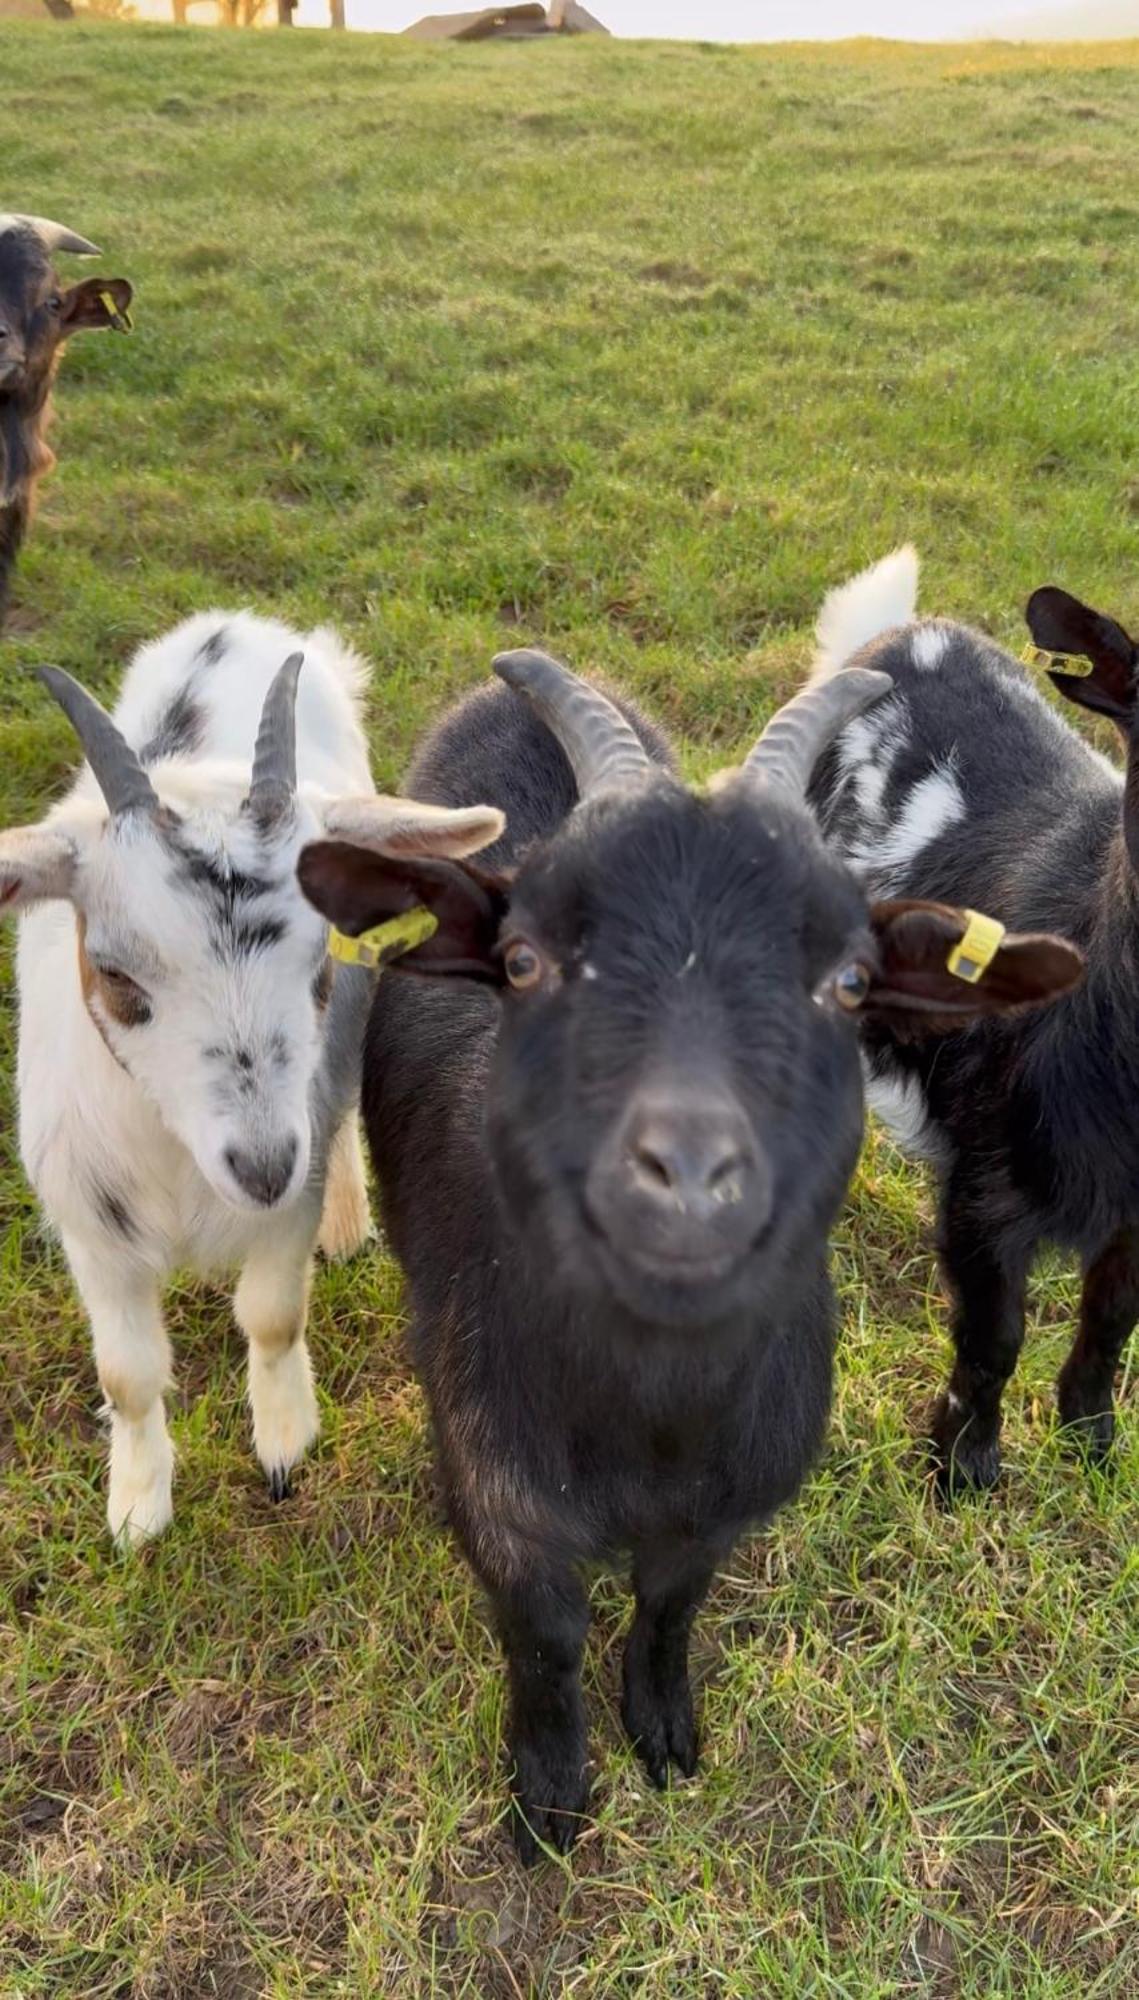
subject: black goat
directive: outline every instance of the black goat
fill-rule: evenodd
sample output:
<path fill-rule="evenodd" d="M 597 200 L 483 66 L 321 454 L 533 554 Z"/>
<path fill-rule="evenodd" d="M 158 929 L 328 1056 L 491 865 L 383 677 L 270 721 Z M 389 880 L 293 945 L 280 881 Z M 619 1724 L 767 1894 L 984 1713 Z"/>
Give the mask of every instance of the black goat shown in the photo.
<path fill-rule="evenodd" d="M 771 724 L 741 770 L 699 798 L 673 776 L 660 733 L 539 653 L 521 651 L 495 663 L 514 690 L 483 689 L 442 720 L 414 765 L 411 783 L 428 800 L 489 799 L 507 810 L 507 833 L 484 867 L 406 862 L 323 841 L 302 853 L 299 879 L 316 906 L 353 933 L 419 903 L 435 912 L 437 934 L 398 965 L 425 975 L 466 974 L 446 987 L 385 975 L 370 1016 L 363 1103 L 389 1235 L 411 1282 L 414 1353 L 431 1401 L 445 1498 L 466 1554 L 490 1593 L 509 1669 L 516 1840 L 528 1860 L 540 1839 L 568 1849 L 587 1803 L 587 1748 L 579 1675 L 588 1604 L 574 1565 L 631 1550 L 636 1613 L 625 1653 L 623 1719 L 653 1782 L 695 1770 L 697 1743 L 687 1669 L 688 1631 L 715 1569 L 742 1532 L 794 1495 L 824 1435 L 835 1326 L 826 1241 L 858 1153 L 863 1119 L 855 1015 L 940 1007 L 966 1015 L 1050 990 L 1075 957 L 1049 941 L 1009 941 L 983 987 L 969 987 L 945 969 L 965 920 L 952 910 L 894 904 L 869 910 L 850 873 L 827 853 L 802 797 L 813 761 L 836 727 L 889 689 L 883 675 L 857 675 L 796 701 Z"/>
<path fill-rule="evenodd" d="M 107 327 L 124 328 L 133 290 L 125 279 L 88 279 L 64 290 L 53 268 L 52 255 L 61 252 L 82 256 L 100 255 L 96 246 L 61 225 L 40 218 L 0 213 L 0 624 L 6 611 L 12 570 L 30 522 L 38 480 L 56 463 L 46 442 L 51 390 L 64 341 L 80 330 Z"/>
<path fill-rule="evenodd" d="M 894 677 L 894 696 L 840 736 L 817 771 L 813 792 L 831 845 L 859 871 L 872 893 L 941 897 L 980 905 L 1011 926 L 1060 932 L 1086 955 L 1086 981 L 1053 1008 L 1020 1020 L 982 1023 L 911 1046 L 879 1022 L 868 1027 L 869 1098 L 905 1146 L 933 1160 L 940 1180 L 939 1240 L 951 1302 L 955 1365 L 932 1418 L 942 1486 L 990 1487 L 1000 1475 L 1000 1401 L 1023 1340 L 1026 1280 L 1036 1248 L 1046 1240 L 1079 1254 L 1085 1273 L 1079 1330 L 1057 1386 L 1060 1416 L 1096 1459 L 1112 1445 L 1114 1372 L 1139 1309 L 1139 1047 L 1134 1020 L 1139 970 L 1139 831 L 1135 737 L 1139 656 L 1121 629 L 1057 591 L 1037 591 L 1028 608 L 1038 644 L 1093 657 L 1092 677 L 1053 676 L 1066 695 L 1118 720 L 1129 744 L 1127 781 L 1045 702 L 1019 662 L 975 632 L 943 620 L 911 623 L 916 600 L 917 558 L 904 549 L 831 596 L 820 620 L 823 675 L 875 666 Z"/>

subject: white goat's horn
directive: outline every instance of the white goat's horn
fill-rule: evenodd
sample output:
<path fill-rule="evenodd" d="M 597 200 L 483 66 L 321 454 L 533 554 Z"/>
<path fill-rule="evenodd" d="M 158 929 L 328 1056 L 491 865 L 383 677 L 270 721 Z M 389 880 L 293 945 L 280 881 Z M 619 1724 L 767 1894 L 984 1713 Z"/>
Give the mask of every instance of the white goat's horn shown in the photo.
<path fill-rule="evenodd" d="M 49 253 L 61 252 L 82 256 L 98 256 L 103 253 L 97 246 L 63 225 L 49 219 L 20 213 L 0 214 L 0 235 L 8 228 L 23 226 L 34 230 Z"/>
<path fill-rule="evenodd" d="M 148 776 L 136 754 L 98 701 L 63 669 L 50 666 L 39 669 L 39 677 L 72 723 L 107 805 L 114 816 L 135 810 L 154 815 L 161 804 Z"/>
<path fill-rule="evenodd" d="M 254 754 L 248 802 L 249 811 L 262 831 L 268 831 L 291 811 L 296 788 L 296 736 L 295 709 L 298 677 L 305 656 L 298 651 L 288 657 L 270 684 L 263 707 Z"/>

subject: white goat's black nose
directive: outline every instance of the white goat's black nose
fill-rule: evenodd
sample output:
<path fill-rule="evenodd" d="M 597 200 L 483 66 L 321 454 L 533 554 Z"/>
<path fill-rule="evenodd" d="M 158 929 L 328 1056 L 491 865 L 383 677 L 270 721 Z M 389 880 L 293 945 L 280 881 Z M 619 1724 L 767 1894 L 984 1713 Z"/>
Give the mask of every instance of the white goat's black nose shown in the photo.
<path fill-rule="evenodd" d="M 733 1106 L 692 1104 L 679 1106 L 649 1105 L 635 1116 L 624 1136 L 629 1173 L 641 1201 L 695 1223 L 717 1221 L 724 1211 L 746 1203 L 756 1172 L 755 1151 L 747 1121 Z"/>
<path fill-rule="evenodd" d="M 232 1146 L 225 1150 L 225 1163 L 235 1181 L 251 1199 L 268 1208 L 280 1200 L 290 1184 L 297 1159 L 298 1141 L 294 1136 L 274 1147 L 256 1150 L 248 1150 Z"/>

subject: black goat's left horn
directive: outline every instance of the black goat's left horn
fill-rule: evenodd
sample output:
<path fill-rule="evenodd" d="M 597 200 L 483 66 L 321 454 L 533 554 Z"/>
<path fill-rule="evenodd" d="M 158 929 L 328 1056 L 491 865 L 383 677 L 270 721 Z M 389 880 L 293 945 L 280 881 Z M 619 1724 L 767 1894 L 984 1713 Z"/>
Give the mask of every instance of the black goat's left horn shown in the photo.
<path fill-rule="evenodd" d="M 573 771 L 580 800 L 604 791 L 623 791 L 640 785 L 657 770 L 633 728 L 613 703 L 598 690 L 538 648 L 524 648 L 496 655 L 493 670 L 514 690 L 526 696 L 564 750 Z"/>
<path fill-rule="evenodd" d="M 262 832 L 269 832 L 291 814 L 297 784 L 295 711 L 298 676 L 304 660 L 304 653 L 298 652 L 288 657 L 270 684 L 263 707 L 254 754 L 248 802 L 249 812 Z"/>
<path fill-rule="evenodd" d="M 51 666 L 39 669 L 39 677 L 66 714 L 76 732 L 107 805 L 113 816 L 136 810 L 153 816 L 160 808 L 160 800 L 140 760 L 100 703 L 65 670 Z"/>
<path fill-rule="evenodd" d="M 803 799 L 818 760 L 842 728 L 855 717 L 890 692 L 894 684 L 890 675 L 866 668 L 849 668 L 801 691 L 774 714 L 742 766 L 740 776 L 797 801 Z"/>

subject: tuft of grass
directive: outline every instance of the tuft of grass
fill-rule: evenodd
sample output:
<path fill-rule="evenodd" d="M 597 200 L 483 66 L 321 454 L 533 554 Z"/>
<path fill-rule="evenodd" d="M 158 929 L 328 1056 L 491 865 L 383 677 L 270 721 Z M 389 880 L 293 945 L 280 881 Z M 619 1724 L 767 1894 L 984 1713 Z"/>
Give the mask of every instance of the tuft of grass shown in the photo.
<path fill-rule="evenodd" d="M 505 640 L 537 637 L 630 687 L 682 736 L 694 771 L 731 757 L 800 673 L 823 589 L 905 537 L 925 555 L 924 601 L 1022 645 L 1019 605 L 1047 577 L 1136 618 L 1139 48 L 784 49 L 569 44 L 431 49 L 376 37 L 241 36 L 77 24 L 0 28 L 8 199 L 89 232 L 138 287 L 135 339 L 76 339 L 59 381 L 58 453 L 0 649 L 7 814 L 34 814 L 59 785 L 73 749 L 30 675 L 52 657 L 109 693 L 133 647 L 187 612 L 222 602 L 337 624 L 375 662 L 370 714 L 378 779 L 394 784 L 417 734 Z M 247 1443 L 240 1346 L 223 1295 L 200 1286 L 175 1291 L 177 1524 L 142 1560 L 122 1562 L 104 1545 L 98 1401 L 80 1312 L 18 1172 L 12 1116 L 12 1008 L 0 1017 L 6 1109 L 0 1288 L 0 1995 L 295 2000 L 296 1995 L 598 1995 L 1055 2000 L 1139 1994 L 1139 1703 L 1136 1425 L 1125 1420 L 1116 1478 L 1083 1475 L 1060 1450 L 1050 1400 L 1076 1303 L 1073 1274 L 1049 1263 L 1008 1407 L 1006 1480 L 994 1500 L 946 1515 L 933 1504 L 917 1440 L 945 1358 L 926 1183 L 872 1136 L 836 1249 L 846 1322 L 830 1447 L 798 1503 L 735 1555 L 695 1633 L 706 1740 L 702 1778 L 662 1799 L 649 1794 L 616 1717 L 623 1591 L 599 1578 L 589 1669 L 597 1818 L 568 1866 L 521 1874 L 502 1825 L 501 1680 L 477 1595 L 437 1521 L 422 1403 L 402 1355 L 399 1277 L 382 1254 L 320 1275 L 312 1320 L 326 1425 L 291 1504 L 271 1508 Z"/>

